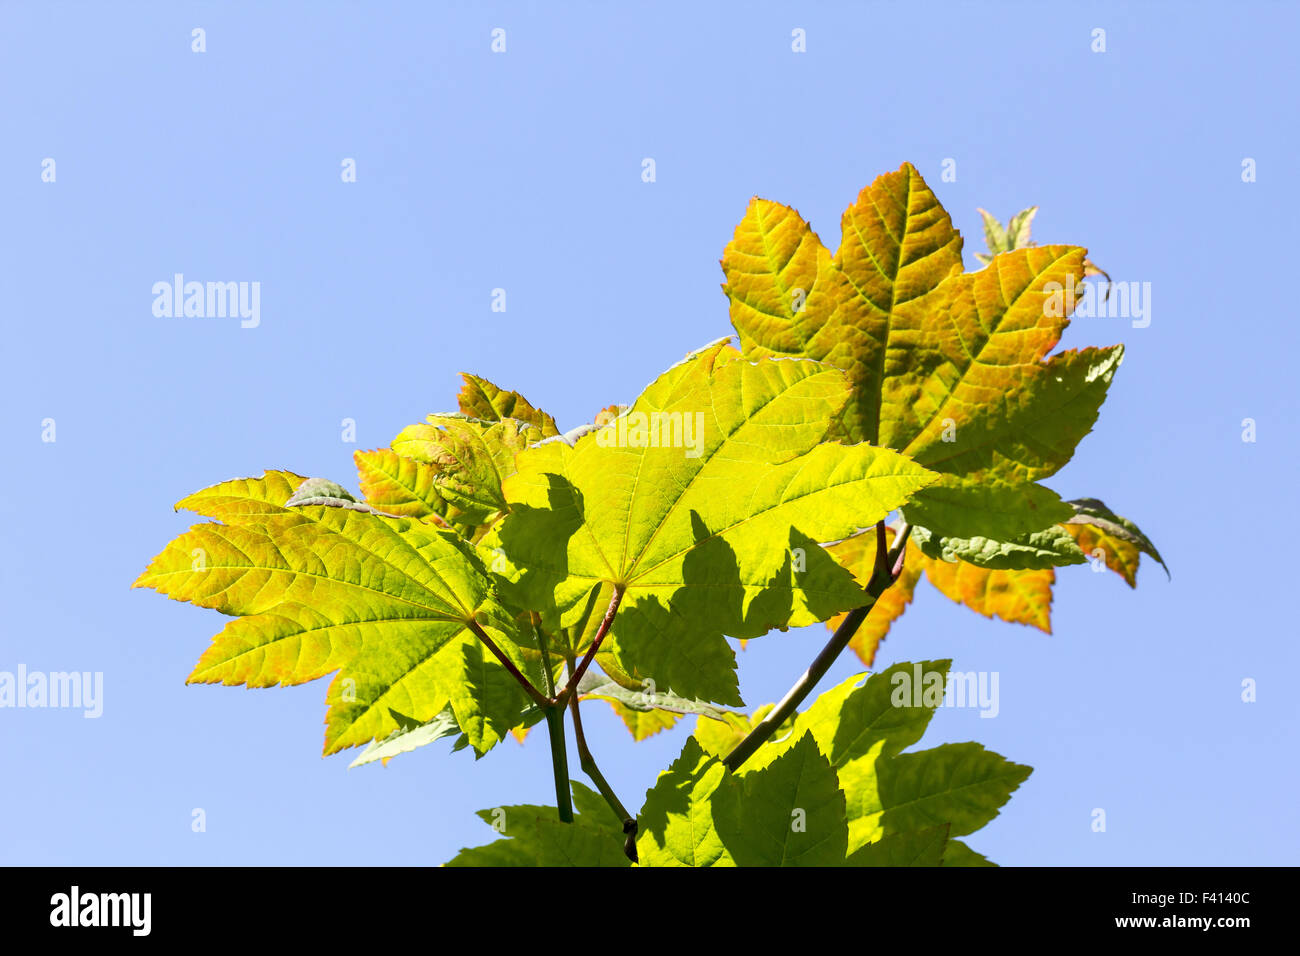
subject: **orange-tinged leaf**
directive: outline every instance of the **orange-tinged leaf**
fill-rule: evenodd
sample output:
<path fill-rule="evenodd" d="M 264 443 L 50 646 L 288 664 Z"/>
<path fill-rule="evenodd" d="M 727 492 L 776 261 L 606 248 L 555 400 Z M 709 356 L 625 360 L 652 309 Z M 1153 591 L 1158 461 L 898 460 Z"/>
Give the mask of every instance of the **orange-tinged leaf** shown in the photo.
<path fill-rule="evenodd" d="M 615 712 L 621 719 L 635 740 L 640 741 L 646 739 L 674 726 L 682 715 L 658 709 L 648 710 L 634 709 L 612 699 L 605 698 Z"/>
<path fill-rule="evenodd" d="M 388 449 L 379 449 L 374 451 L 357 451 L 353 455 L 358 470 L 361 490 L 367 503 L 380 510 L 400 516 L 431 520 L 440 526 L 447 526 L 443 516 L 448 512 L 449 504 L 436 490 L 437 469 L 432 465 L 401 456 Z"/>
<path fill-rule="evenodd" d="M 916 585 L 922 574 L 946 597 L 987 617 L 996 616 L 1008 622 L 1026 624 L 1051 634 L 1050 617 L 1054 571 L 1050 568 L 1035 570 L 989 570 L 963 561 L 949 562 L 929 558 L 909 540 L 906 550 L 903 570 L 898 580 L 885 591 L 865 619 L 849 645 L 867 666 L 872 666 L 878 648 L 895 620 L 901 616 L 913 599 Z M 865 586 L 871 576 L 875 559 L 875 534 L 873 530 L 830 546 L 826 549 Z M 846 615 L 838 615 L 825 623 L 829 630 L 837 628 Z M 893 531 L 887 528 L 887 539 L 892 547 Z"/>
<path fill-rule="evenodd" d="M 518 392 L 506 390 L 479 376 L 463 373 L 464 384 L 458 396 L 458 404 L 461 412 L 473 418 L 485 421 L 497 421 L 513 418 L 533 425 L 540 429 L 542 438 L 560 434 L 552 415 L 536 408 Z"/>
<path fill-rule="evenodd" d="M 1091 525 L 1074 523 L 1068 523 L 1063 526 L 1074 536 L 1080 548 L 1091 558 L 1103 560 L 1108 568 L 1121 576 L 1131 588 L 1136 588 L 1136 574 L 1140 559 L 1140 552 L 1137 546 Z"/>
<path fill-rule="evenodd" d="M 882 401 L 889 401 L 888 382 L 899 378 L 900 360 L 908 357 L 909 331 L 916 324 L 905 317 L 948 277 L 962 272 L 962 237 L 951 225 L 951 220 L 917 170 L 906 162 L 898 171 L 879 176 L 844 213 L 841 224 L 843 240 L 833 259 L 837 268 L 846 278 L 854 296 L 844 314 L 855 318 L 861 347 L 856 350 L 854 371 L 856 416 L 845 415 L 850 439 L 862 439 L 898 448 L 883 437 Z"/>
<path fill-rule="evenodd" d="M 515 471 L 515 454 L 543 436 L 538 426 L 512 418 L 489 422 L 452 415 L 429 415 L 426 422 L 408 426 L 393 439 L 392 450 L 399 455 L 424 464 L 434 471 L 433 481 L 438 493 L 463 513 L 462 523 L 476 524 L 507 508 L 501 487 L 504 479 Z"/>
<path fill-rule="evenodd" d="M 915 168 L 906 163 L 896 172 L 879 177 L 842 216 L 843 243 L 834 258 L 797 211 L 767 200 L 754 199 L 724 254 L 725 290 L 731 301 L 731 318 L 746 356 L 799 355 L 826 362 L 846 371 L 854 385 L 853 396 L 841 415 L 840 431 L 849 442 L 878 440 L 881 396 L 895 343 L 892 330 L 900 309 L 934 289 L 945 277 L 961 271 L 961 237 Z"/>
<path fill-rule="evenodd" d="M 1036 377 L 1049 374 L 1040 360 L 1054 347 L 1068 322 L 1064 295 L 1058 311 L 1050 300 L 1054 283 L 1062 287 L 1071 281 L 1082 282 L 1083 248 L 1045 245 L 997 255 L 987 269 L 951 277 L 921 303 L 902 310 L 894 328 L 910 354 L 899 354 L 898 373 L 886 379 L 880 436 L 881 444 L 901 450 L 923 463 L 931 461 L 947 464 L 939 470 L 970 475 L 971 469 L 955 466 L 953 460 L 970 444 L 988 444 L 991 434 L 1006 430 L 1001 421 L 1014 406 L 1010 401 Z M 949 421 L 955 426 L 955 434 L 943 435 Z"/>
<path fill-rule="evenodd" d="M 1002 227 L 991 224 L 997 254 L 982 271 L 963 273 L 962 238 L 916 168 L 905 163 L 898 171 L 878 177 L 842 216 L 842 244 L 833 257 L 797 211 L 765 199 L 752 200 L 722 259 L 731 318 L 746 357 L 801 356 L 834 365 L 846 372 L 852 391 L 828 437 L 892 448 L 946 476 L 944 485 L 921 490 L 904 513 L 934 554 L 958 555 L 974 563 L 1012 568 L 1065 564 L 1083 560 L 1068 535 L 1046 548 L 1034 537 L 1064 519 L 1062 502 L 1049 490 L 1030 485 L 1059 471 L 1091 428 L 1123 351 L 1120 347 L 1069 352 L 1044 360 L 1059 341 L 1077 300 L 1065 291 L 1080 287 L 1087 270 L 1084 248 L 1064 245 L 1014 247 Z M 954 507 L 973 499 L 972 490 L 997 491 L 997 508 Z M 1026 239 L 1031 212 L 1012 223 L 1013 236 Z"/>
<path fill-rule="evenodd" d="M 1029 625 L 1051 634 L 1050 614 L 1055 577 L 1053 569 L 991 570 L 962 561 L 952 563 L 930 559 L 909 543 L 907 561 L 923 567 L 927 579 L 945 596 L 987 617 L 998 617 L 1005 621 Z"/>

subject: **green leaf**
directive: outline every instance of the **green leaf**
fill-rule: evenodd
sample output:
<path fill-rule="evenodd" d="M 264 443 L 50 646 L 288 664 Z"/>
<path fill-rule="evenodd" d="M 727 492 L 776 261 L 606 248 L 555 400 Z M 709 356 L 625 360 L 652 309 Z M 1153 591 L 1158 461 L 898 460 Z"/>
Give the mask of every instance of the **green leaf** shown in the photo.
<path fill-rule="evenodd" d="M 976 253 L 976 258 L 983 264 L 987 265 L 991 261 L 992 256 L 1032 245 L 1030 236 L 1032 221 L 1038 210 L 1036 205 L 1013 215 L 1006 228 L 1002 227 L 999 221 L 984 209 L 978 209 L 983 221 L 986 244 L 989 250 L 989 255 Z"/>
<path fill-rule="evenodd" d="M 648 387 L 629 412 L 571 446 L 555 439 L 526 449 L 517 455 L 518 472 L 504 483 L 511 510 L 495 534 L 513 564 L 517 603 L 559 616 L 562 627 L 589 615 L 593 589 L 623 589 L 622 605 L 614 621 L 610 649 L 623 671 L 680 697 L 739 705 L 732 650 L 723 637 L 754 638 L 774 628 L 806 625 L 862 603 L 862 589 L 816 543 L 842 538 L 884 517 L 935 478 L 897 453 L 867 445 L 818 443 L 849 392 L 843 373 L 813 362 L 781 360 L 735 361 L 717 344 L 691 356 Z M 662 432 L 650 433 L 646 423 L 664 424 Z"/>
<path fill-rule="evenodd" d="M 848 841 L 844 793 L 840 790 L 838 777 L 810 733 L 806 734 L 763 768 L 733 779 L 713 796 L 714 822 L 719 836 L 738 866 L 832 866 L 844 863 Z"/>
<path fill-rule="evenodd" d="M 981 208 L 977 210 L 982 217 L 984 233 L 987 247 L 991 254 L 997 254 L 1011 250 L 1014 246 L 1008 241 L 1007 232 L 1002 226 L 997 218 L 993 216 L 985 210 Z"/>
<path fill-rule="evenodd" d="M 790 739 L 766 743 L 740 770 L 738 779 L 747 780 L 792 750 L 790 740 L 813 739 L 835 773 L 845 798 L 849 853 L 890 836 L 948 824 L 951 836 L 966 835 L 988 822 L 1030 772 L 1030 768 L 1014 764 L 976 744 L 951 744 L 913 753 L 901 751 L 919 741 L 936 708 L 943 702 L 949 661 L 899 663 L 878 674 L 854 676 L 819 696 L 810 709 L 798 716 Z"/>
<path fill-rule="evenodd" d="M 1000 808 L 1032 771 L 1029 767 L 1015 764 L 975 743 L 945 744 L 925 751 L 878 759 L 869 755 L 849 762 L 839 769 L 839 778 L 846 793 L 851 850 L 891 833 L 914 831 L 941 824 L 950 824 L 950 836 L 968 835 L 997 816 Z"/>
<path fill-rule="evenodd" d="M 1031 242 L 1030 238 L 1032 222 L 1038 210 L 1038 206 L 1033 206 L 1014 215 L 1009 222 L 1007 232 L 1009 243 L 1008 251 L 1029 246 Z"/>
<path fill-rule="evenodd" d="M 942 698 L 950 660 L 897 663 L 863 680 L 864 674 L 854 675 L 819 696 L 810 708 L 797 716 L 791 734 L 782 742 L 768 742 L 740 769 L 742 774 L 765 766 L 809 732 L 834 768 L 863 757 L 891 757 L 920 740 Z M 899 686 L 920 688 L 917 694 L 899 692 Z"/>
<path fill-rule="evenodd" d="M 585 814 L 576 817 L 571 824 L 558 821 L 556 808 L 533 805 L 518 805 L 478 811 L 478 815 L 496 830 L 505 834 L 504 838 L 485 846 L 463 850 L 445 865 L 455 867 L 481 866 L 528 867 L 629 867 L 631 863 L 622 851 L 622 832 L 616 832 L 599 818 L 591 819 Z"/>
<path fill-rule="evenodd" d="M 948 840 L 945 850 L 942 865 L 946 867 L 996 867 L 997 865 L 982 855 L 972 850 L 960 840 Z"/>
<path fill-rule="evenodd" d="M 327 479 L 317 478 L 308 478 L 301 483 L 294 493 L 285 503 L 286 508 L 305 504 L 357 503 L 355 497 L 340 485 Z"/>
<path fill-rule="evenodd" d="M 692 736 L 687 741 L 680 755 L 667 770 L 660 774 L 653 788 L 647 791 L 645 802 L 638 816 L 637 850 L 640 864 L 644 866 L 733 866 L 736 862 L 723 844 L 714 824 L 711 798 L 720 785 L 732 786 L 731 775 L 716 757 L 706 755 Z"/>
<path fill-rule="evenodd" d="M 1078 443 L 1091 430 L 1113 377 L 1123 360 L 1123 346 L 1060 352 L 1045 362 L 1031 365 L 1019 386 L 1006 385 L 1007 401 L 985 408 L 966 407 L 973 420 L 963 428 L 959 423 L 951 433 L 952 442 L 942 442 L 943 429 L 938 429 L 939 440 L 922 449 L 907 449 L 930 468 L 979 482 L 995 479 L 1010 481 L 1039 481 L 1056 473 L 1071 458 Z M 938 413 L 937 426 L 961 413 L 950 407 Z"/>
<path fill-rule="evenodd" d="M 486 752 L 507 728 L 506 710 L 518 715 L 525 709 L 522 688 L 507 692 L 502 665 L 484 657 L 469 622 L 474 622 L 527 674 L 531 668 L 518 648 L 513 620 L 494 595 L 490 579 L 474 551 L 457 536 L 411 519 L 386 517 L 342 507 L 286 505 L 304 479 L 287 472 L 269 472 L 263 478 L 228 481 L 189 496 L 177 505 L 223 521 L 196 525 L 158 555 L 134 585 L 153 588 L 173 598 L 235 615 L 200 659 L 188 681 L 257 687 L 298 684 L 338 671 L 329 689 L 325 754 L 387 737 L 399 728 L 394 710 L 420 723 L 431 721 L 450 703 L 476 751 Z"/>
<path fill-rule="evenodd" d="M 945 865 L 945 854 L 950 844 L 948 840 L 949 826 L 945 824 L 920 830 L 890 834 L 875 842 L 861 846 L 847 857 L 843 865 L 869 867 L 933 867 Z"/>
<path fill-rule="evenodd" d="M 593 698 L 616 702 L 630 709 L 641 711 L 661 710 L 679 715 L 704 715 L 719 720 L 725 719 L 726 715 L 736 713 L 703 701 L 693 700 L 657 690 L 651 682 L 636 682 L 636 688 L 621 685 L 608 676 L 593 669 L 584 674 L 577 689 L 583 699 Z"/>
<path fill-rule="evenodd" d="M 728 772 L 718 756 L 707 753 L 693 736 L 678 758 L 649 791 L 639 821 L 638 850 L 644 865 L 938 865 L 948 857 L 951 836 L 971 833 L 992 818 L 1030 771 L 974 744 L 951 744 L 913 753 L 901 752 L 919 740 L 935 710 L 943 701 L 948 661 L 898 664 L 879 674 L 854 676 L 821 695 L 807 711 L 797 716 L 790 736 L 765 743 L 734 775 Z M 953 865 L 976 865 L 977 856 L 963 846 L 952 850 Z"/>
<path fill-rule="evenodd" d="M 617 841 L 617 845 L 621 846 L 624 840 L 623 821 L 614 811 L 599 793 L 578 781 L 570 781 L 573 807 L 575 812 L 584 823 L 604 829 Z"/>
<path fill-rule="evenodd" d="M 984 483 L 974 483 L 946 474 L 941 481 L 920 491 L 903 509 L 904 520 L 931 530 L 941 529 L 946 536 L 970 538 L 979 536 L 998 539 L 1012 539 L 1024 534 L 1043 530 L 1072 516 L 1074 510 L 1050 489 L 1032 482 L 1010 482 L 991 480 Z"/>
<path fill-rule="evenodd" d="M 462 851 L 447 866 L 567 867 L 626 867 L 631 865 L 622 849 L 625 838 L 621 821 L 599 794 L 577 781 L 570 781 L 573 805 L 576 815 L 572 824 L 560 823 L 555 807 L 522 805 L 480 810 L 477 815 L 505 837 L 487 845 Z"/>
<path fill-rule="evenodd" d="M 1058 524 L 1040 531 L 1021 535 L 1005 540 L 994 540 L 982 537 L 962 538 L 939 538 L 925 528 L 913 528 L 912 539 L 926 556 L 932 559 L 951 562 L 959 559 L 986 569 L 1039 569 L 1086 562 L 1086 557 L 1071 534 Z"/>
<path fill-rule="evenodd" d="M 452 708 L 449 704 L 430 721 L 419 722 L 395 712 L 391 713 L 398 726 L 386 739 L 372 741 L 360 755 L 351 762 L 350 768 L 364 765 L 378 760 L 384 763 L 396 756 L 447 737 L 460 734 L 461 730 Z"/>
<path fill-rule="evenodd" d="M 507 671 L 480 640 L 466 640 L 461 641 L 458 655 L 448 655 L 434 673 L 433 682 L 437 693 L 449 702 L 458 723 L 479 756 L 502 740 L 510 730 L 520 725 L 520 714 L 527 709 L 528 698 L 516 678 Z"/>
<path fill-rule="evenodd" d="M 1168 567 L 1154 545 L 1135 523 L 1114 513 L 1102 501 L 1092 498 L 1083 498 L 1069 501 L 1076 514 L 1068 520 L 1068 524 L 1090 526 L 1100 532 L 1096 539 L 1103 545 L 1113 541 L 1123 542 L 1152 557 L 1170 574 Z M 1129 575 L 1125 575 L 1132 587 L 1134 583 Z"/>

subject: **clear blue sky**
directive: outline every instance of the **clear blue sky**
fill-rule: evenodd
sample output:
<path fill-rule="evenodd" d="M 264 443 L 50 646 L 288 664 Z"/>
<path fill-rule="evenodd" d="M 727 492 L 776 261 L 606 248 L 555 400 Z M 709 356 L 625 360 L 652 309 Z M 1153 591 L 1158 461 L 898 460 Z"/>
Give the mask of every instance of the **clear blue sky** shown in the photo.
<path fill-rule="evenodd" d="M 1060 571 L 1052 635 L 983 619 L 925 588 L 882 650 L 880 663 L 951 655 L 957 669 L 1000 673 L 1000 716 L 942 709 L 926 741 L 974 739 L 1036 769 L 999 818 L 968 842 L 1002 864 L 1292 864 L 1299 838 L 1293 516 L 1285 503 L 1296 472 L 1295 295 L 1297 7 L 1283 4 L 555 4 L 5 3 L 0 9 L 0 287 L 5 305 L 0 407 L 9 487 L 0 498 L 0 669 L 103 671 L 104 713 L 0 709 L 0 862 L 92 864 L 435 863 L 494 836 L 471 811 L 513 802 L 551 802 L 545 742 L 505 743 L 481 761 L 436 745 L 382 767 L 347 770 L 348 757 L 320 758 L 325 682 L 275 690 L 184 686 L 185 675 L 225 618 L 127 586 L 188 520 L 171 503 L 206 484 L 275 466 L 355 484 L 352 450 L 384 445 L 404 425 L 453 406 L 461 369 L 518 389 L 572 427 L 609 402 L 626 401 L 687 350 L 730 332 L 718 258 L 754 193 L 795 205 L 833 249 L 843 209 L 876 174 L 915 162 L 965 234 L 967 266 L 983 247 L 976 207 L 1006 215 L 1038 203 L 1037 240 L 1082 243 L 1116 280 L 1152 283 L 1150 327 L 1110 317 L 1075 321 L 1063 345 L 1126 343 L 1128 352 L 1095 432 L 1051 485 L 1067 497 L 1099 496 L 1153 535 L 1174 573 L 1144 563 L 1137 592 L 1084 566 Z M 261 282 L 261 324 L 154 317 L 152 286 L 179 271 L 192 279 Z M 608 776 L 632 805 L 682 747 L 690 723 L 635 747 L 602 704 L 587 719 Z M 825 639 L 820 627 L 758 640 L 741 654 L 741 688 L 752 706 L 777 698 Z M 492 289 L 507 289 L 507 313 L 490 311 Z M 1258 681 L 1258 703 L 1240 701 L 1244 678 Z M 341 183 L 342 159 L 356 159 L 357 183 Z M 356 420 L 357 445 L 340 440 L 342 419 Z M 657 182 L 641 182 L 642 158 L 656 159 Z M 489 50 L 494 27 L 506 29 L 507 52 Z M 1107 52 L 1090 51 L 1094 27 L 1107 30 Z M 206 29 L 206 53 L 191 52 L 192 28 Z M 1244 157 L 1257 160 L 1258 182 L 1242 183 Z M 791 52 L 792 29 L 806 30 L 807 53 Z M 1091 832 L 1092 809 L 1106 809 L 1107 832 Z M 191 832 L 192 809 L 206 810 L 207 832 Z M 1241 441 L 1243 418 L 1257 421 L 1257 442 Z M 956 159 L 957 181 L 941 182 L 943 159 Z M 43 159 L 56 160 L 56 182 L 41 182 Z"/>

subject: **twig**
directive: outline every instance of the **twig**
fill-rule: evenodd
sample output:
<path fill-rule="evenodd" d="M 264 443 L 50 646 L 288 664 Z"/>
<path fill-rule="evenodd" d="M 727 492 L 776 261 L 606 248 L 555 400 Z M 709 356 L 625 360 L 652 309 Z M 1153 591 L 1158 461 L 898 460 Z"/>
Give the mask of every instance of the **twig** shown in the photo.
<path fill-rule="evenodd" d="M 499 648 L 476 621 L 472 620 L 467 623 L 469 628 L 508 671 L 538 705 L 545 708 L 551 706 L 553 702 L 535 688 L 527 678 L 505 654 Z"/>
<path fill-rule="evenodd" d="M 563 691 L 551 699 L 550 703 L 562 705 L 573 695 L 579 682 L 593 660 L 610 628 L 623 596 L 623 587 L 615 586 L 612 598 L 591 645 L 576 669 L 572 670 L 570 677 Z"/>
<path fill-rule="evenodd" d="M 767 741 L 798 707 L 823 677 L 854 636 L 878 599 L 901 574 L 906 543 L 910 533 L 910 525 L 904 524 L 898 533 L 893 548 L 886 553 L 884 546 L 886 539 L 884 522 L 877 523 L 877 549 L 875 567 L 866 591 L 870 599 L 867 603 L 849 612 L 819 654 L 781 700 L 723 760 L 725 767 L 734 772 Z"/>

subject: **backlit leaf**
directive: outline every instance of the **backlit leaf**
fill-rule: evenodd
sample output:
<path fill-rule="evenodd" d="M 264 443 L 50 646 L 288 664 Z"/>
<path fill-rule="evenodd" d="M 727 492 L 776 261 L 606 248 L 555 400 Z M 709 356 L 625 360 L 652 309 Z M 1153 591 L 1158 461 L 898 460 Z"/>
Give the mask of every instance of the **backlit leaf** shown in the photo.
<path fill-rule="evenodd" d="M 774 628 L 813 623 L 863 602 L 862 590 L 816 543 L 841 538 L 877 521 L 934 478 L 900 455 L 867 445 L 818 444 L 849 391 L 843 374 L 818 363 L 786 360 L 732 361 L 714 366 L 722 347 L 715 345 L 689 357 L 648 387 L 629 412 L 573 445 L 553 440 L 518 453 L 518 472 L 504 483 L 511 510 L 496 535 L 515 567 L 519 604 L 557 612 L 564 626 L 588 614 L 592 589 L 620 587 L 625 593 L 612 630 L 611 650 L 623 671 L 685 698 L 738 705 L 733 653 L 723 637 L 754 638 Z M 665 424 L 664 435 L 648 435 L 646 422 Z"/>
<path fill-rule="evenodd" d="M 177 505 L 222 521 L 196 525 L 159 554 L 135 584 L 236 617 L 216 637 L 190 676 L 190 682 L 240 684 L 255 687 L 297 684 L 338 672 L 329 689 L 325 753 L 387 737 L 400 728 L 393 711 L 421 723 L 433 720 L 449 703 L 477 752 L 490 748 L 524 710 L 523 691 L 502 681 L 505 670 L 494 658 L 485 658 L 469 623 L 474 620 L 523 669 L 530 667 L 518 650 L 513 620 L 494 596 L 489 578 L 474 552 L 457 536 L 411 519 L 383 517 L 334 506 L 285 506 L 302 479 L 288 472 L 269 472 L 261 478 L 229 481 L 190 495 Z"/>
<path fill-rule="evenodd" d="M 445 865 L 454 867 L 477 866 L 508 867 L 627 867 L 632 864 L 622 851 L 622 833 L 611 824 L 608 811 L 599 814 L 590 790 L 575 782 L 573 786 L 575 807 L 581 805 L 584 809 L 570 824 L 559 821 L 555 808 L 532 805 L 508 806 L 479 811 L 478 815 L 504 837 L 486 846 L 463 850 Z"/>
<path fill-rule="evenodd" d="M 514 419 L 533 425 L 539 429 L 541 437 L 549 437 L 559 433 L 554 419 L 549 414 L 536 408 L 517 392 L 502 389 L 484 378 L 466 373 L 462 375 L 464 383 L 458 397 L 460 411 L 471 418 L 489 422 Z"/>
<path fill-rule="evenodd" d="M 438 493 L 464 514 L 464 521 L 471 523 L 481 522 L 508 507 L 501 488 L 504 478 L 515 471 L 515 453 L 543 436 L 539 427 L 511 419 L 494 422 L 485 422 L 456 415 L 430 415 L 427 422 L 408 426 L 392 441 L 392 450 L 399 455 L 432 466 L 436 471 L 432 481 Z"/>
<path fill-rule="evenodd" d="M 400 516 L 424 519 L 433 518 L 435 523 L 446 524 L 442 519 L 448 513 L 448 502 L 437 491 L 435 485 L 437 470 L 429 464 L 400 456 L 387 448 L 373 451 L 356 451 L 354 457 L 360 479 L 360 486 L 367 503 L 379 510 Z"/>
<path fill-rule="evenodd" d="M 845 797 L 835 771 L 807 732 L 765 767 L 732 779 L 712 797 L 714 826 L 737 866 L 832 866 L 844 863 L 849 835 L 845 815 Z"/>

